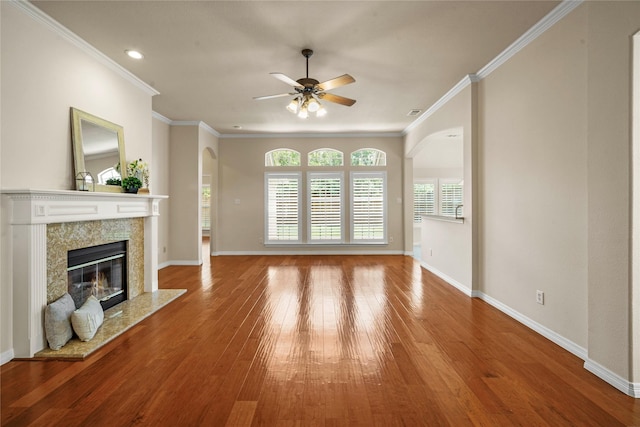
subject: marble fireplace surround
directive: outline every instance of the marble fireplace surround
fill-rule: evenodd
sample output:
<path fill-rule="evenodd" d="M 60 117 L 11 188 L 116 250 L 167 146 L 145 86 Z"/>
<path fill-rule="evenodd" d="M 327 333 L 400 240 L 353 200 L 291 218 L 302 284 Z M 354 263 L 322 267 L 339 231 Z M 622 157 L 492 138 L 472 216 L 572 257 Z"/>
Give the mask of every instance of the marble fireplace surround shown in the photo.
<path fill-rule="evenodd" d="M 158 255 L 157 251 L 159 202 L 168 197 L 157 195 L 137 195 L 121 193 L 103 193 L 57 190 L 3 190 L 2 195 L 11 230 L 13 290 L 13 348 L 15 357 L 30 358 L 47 346 L 44 331 L 44 307 L 59 294 L 62 279 L 56 276 L 64 275 L 66 285 L 66 273 L 51 263 L 59 263 L 62 258 L 55 253 L 63 253 L 66 264 L 66 249 L 118 240 L 128 240 L 135 253 L 129 258 L 143 263 L 143 268 L 128 273 L 129 282 L 133 281 L 129 295 L 130 299 L 142 292 L 155 292 L 158 288 Z"/>

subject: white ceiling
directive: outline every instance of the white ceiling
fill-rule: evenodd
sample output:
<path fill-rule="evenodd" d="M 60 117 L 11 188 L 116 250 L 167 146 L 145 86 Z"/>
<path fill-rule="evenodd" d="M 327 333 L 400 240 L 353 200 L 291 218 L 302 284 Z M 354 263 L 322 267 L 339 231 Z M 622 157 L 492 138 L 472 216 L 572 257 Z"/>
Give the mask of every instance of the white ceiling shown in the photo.
<path fill-rule="evenodd" d="M 35 5 L 86 41 L 160 92 L 153 100 L 153 110 L 174 121 L 203 121 L 222 134 L 243 133 L 325 132 L 329 133 L 402 132 L 416 117 L 406 116 L 411 109 L 427 109 L 466 75 L 477 72 L 555 7 L 559 1 L 184 1 L 33 1 Z M 315 52 L 310 61 L 310 77 L 323 81 L 348 73 L 356 79 L 355 83 L 335 89 L 331 93 L 357 99 L 353 107 L 325 103 L 329 114 L 322 118 L 301 119 L 285 110 L 288 98 L 254 101 L 252 97 L 289 92 L 290 87 L 271 76 L 269 72 L 281 72 L 294 79 L 305 77 L 305 60 L 299 51 L 309 47 Z M 142 61 L 135 61 L 125 56 L 124 49 L 138 49 L 146 55 Z"/>

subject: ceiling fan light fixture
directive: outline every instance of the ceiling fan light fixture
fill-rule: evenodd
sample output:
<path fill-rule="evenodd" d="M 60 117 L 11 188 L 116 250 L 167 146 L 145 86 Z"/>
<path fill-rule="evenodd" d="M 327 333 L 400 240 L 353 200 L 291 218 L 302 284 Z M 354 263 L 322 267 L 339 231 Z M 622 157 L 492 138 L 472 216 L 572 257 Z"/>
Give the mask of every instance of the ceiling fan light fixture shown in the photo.
<path fill-rule="evenodd" d="M 307 107 L 309 111 L 310 112 L 318 112 L 321 107 L 321 105 L 314 97 L 310 96 L 307 102 Z"/>
<path fill-rule="evenodd" d="M 287 105 L 286 109 L 292 113 L 294 114 L 298 113 L 299 101 L 298 97 L 291 100 L 291 102 Z"/>
<path fill-rule="evenodd" d="M 304 119 L 308 118 L 308 112 L 306 108 L 306 107 L 303 106 L 298 113 L 298 117 Z"/>
<path fill-rule="evenodd" d="M 327 110 L 321 105 L 319 109 L 317 110 L 316 115 L 318 117 L 322 117 L 326 115 L 327 114 Z"/>

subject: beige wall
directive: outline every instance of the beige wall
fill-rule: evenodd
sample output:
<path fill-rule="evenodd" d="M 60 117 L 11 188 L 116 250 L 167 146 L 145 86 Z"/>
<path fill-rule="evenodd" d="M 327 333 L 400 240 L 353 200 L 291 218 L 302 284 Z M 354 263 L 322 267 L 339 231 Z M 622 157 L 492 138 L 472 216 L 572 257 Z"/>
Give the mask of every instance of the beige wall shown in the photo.
<path fill-rule="evenodd" d="M 2 188 L 73 189 L 75 185 L 74 179 L 70 124 L 70 107 L 75 107 L 124 126 L 127 159 L 142 158 L 146 160 L 151 159 L 151 94 L 141 88 L 71 43 L 57 35 L 49 28 L 30 17 L 10 2 L 0 2 L 1 18 L 0 28 L 1 40 L 0 56 L 2 63 L 0 105 L 2 111 L 0 177 Z M 2 298 L 0 353 L 4 354 L 12 349 L 12 278 L 10 246 L 10 232 L 6 225 L 7 217 L 3 214 L 0 268 L 2 272 L 0 289 Z"/>
<path fill-rule="evenodd" d="M 171 126 L 170 133 L 170 158 L 169 173 L 171 178 L 169 195 L 171 200 L 169 214 L 171 219 L 170 232 L 170 243 L 169 256 L 173 263 L 197 265 L 201 263 L 200 251 L 198 242 L 199 228 L 199 210 L 198 210 L 200 171 L 198 161 L 199 155 L 198 126 Z"/>
<path fill-rule="evenodd" d="M 170 125 L 169 160 L 170 188 L 169 196 L 171 200 L 169 234 L 170 245 L 169 256 L 172 264 L 198 265 L 202 263 L 202 233 L 200 225 L 200 191 L 202 183 L 203 155 L 217 157 L 218 145 L 218 137 L 214 135 L 204 123 L 196 123 Z M 217 163 L 214 158 L 214 168 Z"/>
<path fill-rule="evenodd" d="M 169 153 L 170 125 L 165 121 L 158 118 L 153 118 L 152 127 L 153 152 L 150 167 L 150 187 L 153 194 L 169 195 L 170 185 L 170 169 L 169 164 L 170 158 Z M 167 265 L 170 260 L 169 253 L 170 244 L 169 237 L 170 223 L 171 219 L 170 214 L 170 210 L 171 198 L 161 201 L 159 205 L 158 232 L 158 264 L 160 268 Z"/>
<path fill-rule="evenodd" d="M 384 251 L 398 253 L 404 253 L 403 207 L 402 143 L 401 138 L 304 138 L 222 138 L 220 142 L 219 187 L 219 252 L 224 253 L 251 253 L 274 252 L 361 252 Z M 387 152 L 388 235 L 391 241 L 384 247 L 367 245 L 343 246 L 313 245 L 292 247 L 265 247 L 262 242 L 264 238 L 264 174 L 267 169 L 264 165 L 265 153 L 276 148 L 289 148 L 300 151 L 303 165 L 308 152 L 320 148 L 331 148 L 343 151 L 346 160 L 351 152 L 361 148 L 376 148 Z M 309 171 L 308 166 L 295 170 Z M 346 165 L 342 170 L 347 174 L 349 169 Z"/>
<path fill-rule="evenodd" d="M 472 195 L 474 176 L 472 149 L 473 143 L 473 102 L 474 87 L 470 84 L 451 99 L 445 105 L 412 129 L 405 139 L 405 153 L 410 156 L 415 156 L 428 145 L 430 136 L 448 129 L 462 129 L 463 165 L 457 176 L 464 179 L 463 198 L 465 223 L 454 223 L 425 220 L 422 225 L 421 238 L 421 260 L 430 270 L 460 287 L 469 294 L 474 289 L 473 232 L 475 217 Z M 414 170 L 414 179 L 428 173 L 422 170 Z M 437 173 L 454 172 L 442 170 L 430 170 Z"/>
<path fill-rule="evenodd" d="M 587 91 L 586 68 L 586 7 L 576 10 L 479 83 L 479 197 L 481 204 L 479 215 L 480 290 L 519 313 L 552 330 L 582 347 L 587 346 L 587 192 L 586 97 Z M 545 291 L 545 305 L 536 304 L 536 290 Z"/>
<path fill-rule="evenodd" d="M 630 184 L 631 66 L 631 38 L 640 28 L 640 2 L 589 2 L 584 6 L 588 11 L 588 28 L 585 37 L 587 47 L 588 121 L 586 128 L 587 136 L 588 224 L 588 307 L 589 311 L 588 334 L 589 359 L 611 370 L 625 378 L 630 377 L 630 284 Z M 639 374 L 635 373 L 635 381 L 640 382 Z"/>

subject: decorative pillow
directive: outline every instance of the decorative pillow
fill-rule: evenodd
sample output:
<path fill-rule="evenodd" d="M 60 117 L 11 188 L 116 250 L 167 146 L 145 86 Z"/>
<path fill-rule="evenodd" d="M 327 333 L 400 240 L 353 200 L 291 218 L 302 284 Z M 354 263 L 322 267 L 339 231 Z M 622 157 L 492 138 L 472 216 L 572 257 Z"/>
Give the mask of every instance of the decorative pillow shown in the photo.
<path fill-rule="evenodd" d="M 65 293 L 61 298 L 50 304 L 45 308 L 45 330 L 46 336 L 49 346 L 52 350 L 58 350 L 68 342 L 72 338 L 73 333 L 70 321 L 71 316 L 75 309 L 75 304 L 70 294 Z"/>
<path fill-rule="evenodd" d="M 71 316 L 71 322 L 74 330 L 82 342 L 83 341 L 89 341 L 94 337 L 98 329 L 102 325 L 104 318 L 104 313 L 99 301 L 92 294 L 80 308 L 74 311 Z"/>

